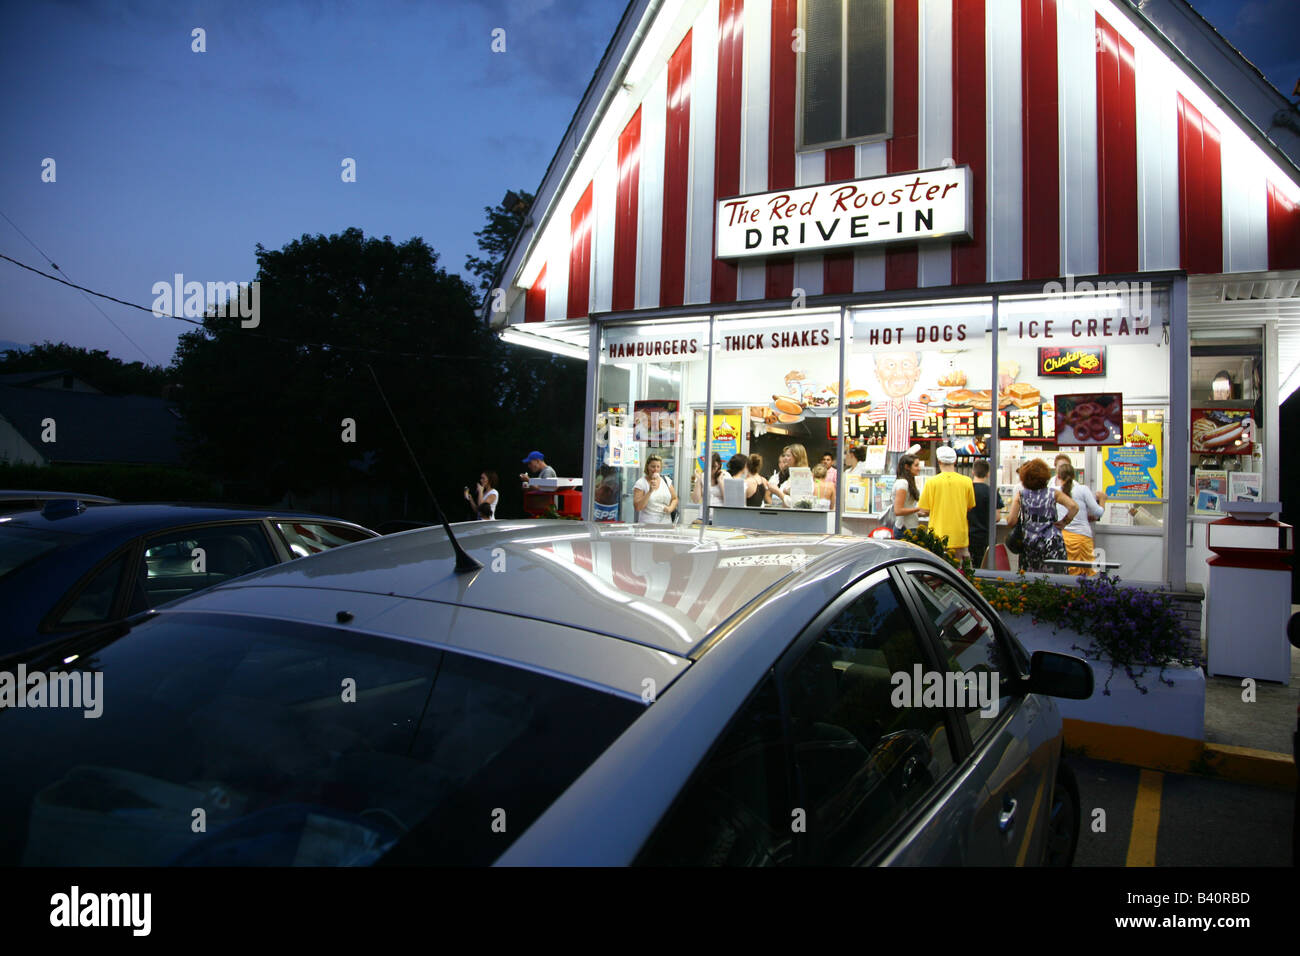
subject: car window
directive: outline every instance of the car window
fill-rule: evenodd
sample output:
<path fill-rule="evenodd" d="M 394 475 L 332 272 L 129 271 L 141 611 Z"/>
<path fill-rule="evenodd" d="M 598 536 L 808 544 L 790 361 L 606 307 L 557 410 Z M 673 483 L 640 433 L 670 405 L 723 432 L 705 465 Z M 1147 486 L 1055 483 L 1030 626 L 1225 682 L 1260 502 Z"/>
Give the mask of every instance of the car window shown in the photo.
<path fill-rule="evenodd" d="M 148 607 L 156 607 L 185 596 L 193 592 L 277 563 L 266 537 L 258 523 L 193 528 L 156 534 L 146 539 L 143 576 L 144 604 Z"/>
<path fill-rule="evenodd" d="M 111 619 L 114 601 L 126 564 L 126 555 L 122 555 L 84 581 L 75 592 L 66 608 L 52 623 L 55 628 L 92 623 L 104 622 Z"/>
<path fill-rule="evenodd" d="M 182 612 L 153 619 L 98 651 L 85 650 L 77 676 L 101 675 L 101 713 L 89 721 L 76 709 L 9 710 L 0 715 L 13 742 L 0 753 L 0 865 L 341 865 L 374 863 L 392 853 L 394 862 L 486 864 L 498 857 L 644 709 L 644 704 L 541 674 L 409 643 L 296 622 Z M 194 832 L 195 808 L 203 810 L 204 830 Z"/>
<path fill-rule="evenodd" d="M 782 726 L 774 679 L 769 677 L 743 708 L 648 843 L 638 862 L 645 865 L 779 865 L 791 862 L 793 827 L 787 787 Z"/>
<path fill-rule="evenodd" d="M 964 712 L 972 740 L 977 741 L 994 726 L 998 717 L 1011 703 L 1010 689 L 1017 669 L 1005 657 L 1005 652 L 995 633 L 992 621 L 953 581 L 936 572 L 917 570 L 910 573 L 924 613 L 934 624 L 948 672 L 963 675 L 964 706 L 959 704 L 958 709 Z"/>
<path fill-rule="evenodd" d="M 53 531 L 0 525 L 0 580 L 25 565 L 69 542 L 75 540 L 75 536 Z"/>
<path fill-rule="evenodd" d="M 844 865 L 858 862 L 887 831 L 933 792 L 936 784 L 954 764 L 943 705 L 910 693 L 915 677 L 929 670 L 920 637 L 891 582 L 884 581 L 868 589 L 832 620 L 785 677 L 798 788 L 795 798 L 805 811 L 811 864 Z M 907 699 L 900 692 L 906 684 Z"/>
<path fill-rule="evenodd" d="M 365 539 L 371 536 L 361 530 L 343 525 L 327 523 L 295 521 L 275 522 L 275 527 L 280 531 L 294 557 L 301 557 L 321 552 L 337 546 Z"/>

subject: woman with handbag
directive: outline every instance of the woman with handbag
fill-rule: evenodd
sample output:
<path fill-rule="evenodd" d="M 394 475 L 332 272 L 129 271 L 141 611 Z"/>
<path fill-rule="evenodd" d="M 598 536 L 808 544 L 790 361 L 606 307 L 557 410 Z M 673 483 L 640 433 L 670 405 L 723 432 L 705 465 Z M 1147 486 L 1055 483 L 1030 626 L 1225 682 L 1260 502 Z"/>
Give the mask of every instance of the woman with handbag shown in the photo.
<path fill-rule="evenodd" d="M 637 520 L 641 523 L 660 524 L 672 524 L 673 520 L 671 516 L 678 506 L 678 496 L 670 480 L 662 474 L 662 459 L 656 455 L 651 455 L 646 459 L 643 477 L 636 482 L 633 489 L 633 502 Z"/>
<path fill-rule="evenodd" d="M 1053 471 L 1041 459 L 1033 459 L 1022 466 L 1019 471 L 1022 487 L 1016 491 L 1008 511 L 1007 521 L 1012 530 L 1007 547 L 1016 554 L 1015 540 L 1018 531 L 1023 538 L 1019 564 L 1021 569 L 1027 572 L 1039 572 L 1049 570 L 1046 565 L 1047 560 L 1067 560 L 1067 554 L 1061 530 L 1073 520 L 1079 509 L 1074 500 L 1057 489 L 1047 487 Z M 1066 509 L 1066 518 L 1057 520 L 1057 503 Z"/>
<path fill-rule="evenodd" d="M 901 537 L 905 530 L 919 529 L 919 515 L 923 512 L 918 506 L 920 494 L 915 481 L 921 467 L 920 461 L 915 455 L 905 454 L 899 459 L 896 471 L 896 481 L 894 485 L 893 518 L 894 537 Z"/>

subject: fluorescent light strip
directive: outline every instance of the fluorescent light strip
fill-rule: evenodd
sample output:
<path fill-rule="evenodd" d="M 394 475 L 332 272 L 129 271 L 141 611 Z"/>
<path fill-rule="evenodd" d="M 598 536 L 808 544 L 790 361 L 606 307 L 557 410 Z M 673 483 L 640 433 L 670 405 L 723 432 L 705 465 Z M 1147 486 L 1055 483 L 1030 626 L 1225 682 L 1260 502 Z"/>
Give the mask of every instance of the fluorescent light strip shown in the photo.
<path fill-rule="evenodd" d="M 589 348 L 567 345 L 540 335 L 522 333 L 513 328 L 499 332 L 499 338 L 505 342 L 583 360 L 589 360 Z"/>

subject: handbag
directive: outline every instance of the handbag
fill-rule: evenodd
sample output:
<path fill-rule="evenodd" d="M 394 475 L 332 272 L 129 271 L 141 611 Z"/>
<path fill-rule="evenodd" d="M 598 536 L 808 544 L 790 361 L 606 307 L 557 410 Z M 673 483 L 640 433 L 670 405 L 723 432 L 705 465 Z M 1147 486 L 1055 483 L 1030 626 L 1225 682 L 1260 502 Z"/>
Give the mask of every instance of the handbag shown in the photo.
<path fill-rule="evenodd" d="M 1023 516 L 1017 522 L 1010 532 L 1006 541 L 1006 547 L 1011 553 L 1019 555 L 1024 551 L 1024 543 Z"/>

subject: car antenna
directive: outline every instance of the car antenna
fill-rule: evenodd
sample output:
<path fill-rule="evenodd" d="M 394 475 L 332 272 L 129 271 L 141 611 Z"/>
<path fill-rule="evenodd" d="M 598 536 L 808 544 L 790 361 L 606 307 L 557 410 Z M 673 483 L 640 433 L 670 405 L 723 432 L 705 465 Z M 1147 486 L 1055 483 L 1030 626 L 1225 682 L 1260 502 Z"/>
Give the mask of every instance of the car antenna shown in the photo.
<path fill-rule="evenodd" d="M 411 458 L 416 470 L 431 498 L 438 518 L 447 534 L 456 555 L 456 573 L 470 573 L 483 569 L 483 564 L 468 554 L 458 542 L 427 480 L 391 406 L 372 366 L 367 363 L 368 368 L 384 403 Z"/>

